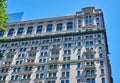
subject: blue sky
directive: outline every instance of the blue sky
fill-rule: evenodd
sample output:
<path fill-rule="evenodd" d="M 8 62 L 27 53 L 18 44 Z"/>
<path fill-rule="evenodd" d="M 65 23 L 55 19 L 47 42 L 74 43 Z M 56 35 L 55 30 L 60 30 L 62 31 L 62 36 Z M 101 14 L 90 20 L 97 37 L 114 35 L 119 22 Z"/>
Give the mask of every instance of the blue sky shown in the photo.
<path fill-rule="evenodd" d="M 90 6 L 94 6 L 103 10 L 104 14 L 105 23 L 107 32 L 109 48 L 110 52 L 109 57 L 110 57 L 110 61 L 112 68 L 112 74 L 114 81 L 114 83 L 119 83 L 120 81 L 120 54 L 119 56 L 120 47 L 119 49 L 120 43 L 120 30 L 119 26 L 120 12 L 120 1 L 118 0 L 9 0 L 7 1 L 8 5 L 7 12 L 9 13 L 24 12 L 23 20 L 37 19 L 44 18 L 48 18 L 52 17 L 63 16 L 73 14 L 75 14 L 76 11 L 80 11 L 81 9 L 82 8 Z"/>

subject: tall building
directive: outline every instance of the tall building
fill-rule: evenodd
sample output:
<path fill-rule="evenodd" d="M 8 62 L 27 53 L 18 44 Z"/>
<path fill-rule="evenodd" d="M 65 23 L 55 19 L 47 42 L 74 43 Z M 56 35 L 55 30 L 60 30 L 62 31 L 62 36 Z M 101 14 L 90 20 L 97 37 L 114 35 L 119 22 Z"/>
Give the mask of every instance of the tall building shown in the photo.
<path fill-rule="evenodd" d="M 0 32 L 0 37 L 4 39 L 5 43 L 0 43 L 0 51 L 3 55 L 3 56 L 0 60 L 0 83 L 112 83 L 111 70 L 108 53 L 109 53 L 108 48 L 106 33 L 106 31 L 104 23 L 103 13 L 101 9 L 96 9 L 93 7 L 87 7 L 82 9 L 82 11 L 78 12 L 74 15 L 65 16 L 52 18 L 33 20 L 16 22 L 12 22 L 10 23 L 6 26 L 7 30 L 6 32 Z"/>

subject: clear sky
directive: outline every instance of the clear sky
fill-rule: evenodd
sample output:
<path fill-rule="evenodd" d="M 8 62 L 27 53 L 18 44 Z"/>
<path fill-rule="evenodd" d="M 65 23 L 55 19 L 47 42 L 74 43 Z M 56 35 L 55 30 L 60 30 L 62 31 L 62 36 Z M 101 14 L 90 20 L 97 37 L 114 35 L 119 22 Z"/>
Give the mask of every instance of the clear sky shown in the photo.
<path fill-rule="evenodd" d="M 104 14 L 105 23 L 107 32 L 109 48 L 110 52 L 109 57 L 110 57 L 110 61 L 112 68 L 112 74 L 114 82 L 115 83 L 120 83 L 120 53 L 119 55 L 120 47 L 119 49 L 120 45 L 120 20 L 119 22 L 120 16 L 120 0 L 9 0 L 7 1 L 8 5 L 7 12 L 9 13 L 24 12 L 23 20 L 37 19 L 44 18 L 48 18 L 52 17 L 63 16 L 73 14 L 75 14 L 76 11 L 80 11 L 82 7 L 94 6 L 103 10 Z"/>

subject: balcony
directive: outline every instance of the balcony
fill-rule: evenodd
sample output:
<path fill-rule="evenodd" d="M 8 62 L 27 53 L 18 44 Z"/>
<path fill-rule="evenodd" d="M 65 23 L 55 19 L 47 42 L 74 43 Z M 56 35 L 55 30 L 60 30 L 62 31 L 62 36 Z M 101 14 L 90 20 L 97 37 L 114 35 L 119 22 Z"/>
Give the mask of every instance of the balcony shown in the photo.
<path fill-rule="evenodd" d="M 0 67 L 3 68 L 8 68 L 12 65 L 8 64 L 2 64 Z"/>
<path fill-rule="evenodd" d="M 35 60 L 36 56 L 31 56 L 33 57 L 28 56 L 27 59 L 28 60 Z"/>
<path fill-rule="evenodd" d="M 15 55 L 17 52 L 10 51 L 6 54 L 10 54 Z"/>
<path fill-rule="evenodd" d="M 87 26 L 83 26 L 81 27 L 86 29 L 87 27 L 88 29 L 91 28 L 89 29 L 94 28 L 97 26 L 95 25 L 91 25 Z"/>
<path fill-rule="evenodd" d="M 28 53 L 34 53 L 38 52 L 38 50 L 29 50 Z"/>
<path fill-rule="evenodd" d="M 84 76 L 87 78 L 94 78 L 98 75 L 94 74 L 85 74 Z"/>
<path fill-rule="evenodd" d="M 0 83 L 6 83 L 6 80 L 0 80 Z"/>
<path fill-rule="evenodd" d="M 50 50 L 61 50 L 61 46 L 57 46 L 53 47 L 54 46 L 50 47 Z"/>
<path fill-rule="evenodd" d="M 89 54 L 90 56 L 90 54 L 94 55 L 96 52 L 92 50 L 86 50 L 83 54 L 85 55 Z"/>
<path fill-rule="evenodd" d="M 51 70 L 49 67 L 48 72 L 58 72 L 57 67 L 56 69 L 52 68 Z"/>
<path fill-rule="evenodd" d="M 26 66 L 31 66 L 35 64 L 32 62 L 27 62 L 23 65 Z"/>
<path fill-rule="evenodd" d="M 85 65 L 85 69 L 95 69 L 95 65 Z"/>
<path fill-rule="evenodd" d="M 50 64 L 54 63 L 58 64 L 59 62 L 59 60 L 49 60 L 48 63 Z"/>
<path fill-rule="evenodd" d="M 25 74 L 32 74 L 32 70 L 23 70 L 22 73 Z"/>
<path fill-rule="evenodd" d="M 59 56 L 59 54 L 54 54 L 56 55 L 51 54 L 50 57 L 51 58 L 58 58 Z"/>
<path fill-rule="evenodd" d="M 56 77 L 47 77 L 47 80 L 56 80 L 58 78 Z"/>

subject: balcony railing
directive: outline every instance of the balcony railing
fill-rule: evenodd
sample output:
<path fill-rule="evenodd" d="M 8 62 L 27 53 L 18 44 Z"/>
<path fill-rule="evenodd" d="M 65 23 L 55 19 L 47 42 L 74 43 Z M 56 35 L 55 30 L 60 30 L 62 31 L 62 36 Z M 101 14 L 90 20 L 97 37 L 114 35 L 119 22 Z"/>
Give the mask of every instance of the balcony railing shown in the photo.
<path fill-rule="evenodd" d="M 85 69 L 95 69 L 95 65 L 85 65 Z"/>
<path fill-rule="evenodd" d="M 94 78 L 98 75 L 94 74 L 85 74 L 85 77 L 88 78 Z"/>

